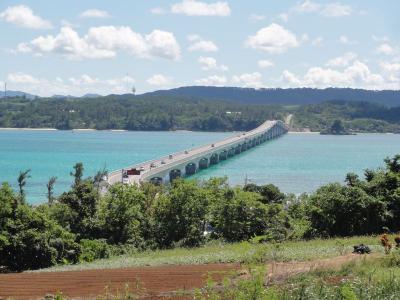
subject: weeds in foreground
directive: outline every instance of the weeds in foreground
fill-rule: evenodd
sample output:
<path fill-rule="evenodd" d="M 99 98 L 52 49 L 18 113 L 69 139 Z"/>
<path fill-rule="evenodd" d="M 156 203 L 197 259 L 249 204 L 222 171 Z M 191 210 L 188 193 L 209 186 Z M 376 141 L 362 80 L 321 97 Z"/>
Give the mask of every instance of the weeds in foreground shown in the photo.
<path fill-rule="evenodd" d="M 221 300 L 230 299 L 281 300 L 301 299 L 314 300 L 373 300 L 400 299 L 400 253 L 393 253 L 383 258 L 371 259 L 363 259 L 358 262 L 352 262 L 343 266 L 340 270 L 317 270 L 292 277 L 282 284 L 267 284 L 266 280 L 266 271 L 265 266 L 247 266 L 245 275 L 241 274 L 224 279 L 220 285 L 213 281 L 208 281 L 206 286 L 202 289 L 195 290 L 194 299 L 202 300 L 204 299 Z M 381 275 L 385 272 L 385 276 Z"/>
<path fill-rule="evenodd" d="M 109 286 L 106 286 L 104 294 L 93 297 L 93 299 L 100 300 L 134 300 L 139 299 L 145 295 L 145 289 L 141 287 L 139 280 L 137 278 L 135 285 L 135 289 L 134 287 L 135 292 L 132 292 L 130 285 L 127 282 L 124 286 L 122 290 L 116 290 L 114 293 Z M 74 299 L 64 295 L 60 292 L 53 295 L 48 295 L 43 298 L 45 300 L 65 300 Z"/>

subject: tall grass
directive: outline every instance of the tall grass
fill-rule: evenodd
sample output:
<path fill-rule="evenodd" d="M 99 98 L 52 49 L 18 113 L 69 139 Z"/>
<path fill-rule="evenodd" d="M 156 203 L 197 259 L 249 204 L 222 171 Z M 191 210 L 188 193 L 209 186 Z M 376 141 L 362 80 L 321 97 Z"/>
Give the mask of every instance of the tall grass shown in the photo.
<path fill-rule="evenodd" d="M 311 260 L 319 258 L 328 258 L 352 252 L 354 245 L 362 243 L 369 245 L 374 252 L 382 250 L 380 246 L 378 237 L 374 236 L 360 236 L 362 237 L 320 239 L 316 239 L 308 241 L 288 241 L 277 244 L 269 243 L 265 244 L 245 242 L 229 244 L 215 241 L 202 247 L 189 249 L 185 248 L 178 248 L 167 250 L 161 250 L 138 252 L 113 257 L 88 263 L 83 263 L 75 265 L 56 266 L 51 268 L 37 271 L 35 272 L 54 271 L 62 271 L 96 269 L 125 268 L 130 267 L 168 265 L 195 264 L 224 263 L 243 263 L 253 259 L 258 255 L 260 260 L 265 261 L 302 261 Z"/>

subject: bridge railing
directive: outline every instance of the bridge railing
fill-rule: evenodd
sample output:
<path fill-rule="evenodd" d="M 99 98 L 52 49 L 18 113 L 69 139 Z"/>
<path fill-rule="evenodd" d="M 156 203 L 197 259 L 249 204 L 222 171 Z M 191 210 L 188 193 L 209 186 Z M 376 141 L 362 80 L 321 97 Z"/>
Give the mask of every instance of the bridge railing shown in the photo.
<path fill-rule="evenodd" d="M 285 127 L 284 123 L 279 120 L 277 121 L 266 121 L 256 128 L 252 130 L 245 133 L 244 136 L 242 132 L 238 137 L 237 135 L 228 137 L 217 141 L 213 143 L 209 143 L 208 145 L 203 145 L 170 154 L 162 157 L 150 160 L 133 165 L 129 166 L 124 169 L 128 169 L 137 168 L 144 165 L 151 165 L 152 163 L 156 163 L 162 161 L 168 161 L 170 156 L 174 157 L 182 155 L 186 155 L 186 151 L 187 153 L 198 151 L 202 149 L 206 150 L 211 144 L 215 144 L 215 151 L 221 147 L 216 144 L 223 144 L 221 146 L 225 147 L 229 146 L 233 143 L 237 143 L 237 138 L 244 139 L 254 135 L 255 134 L 259 133 L 260 130 L 267 130 L 273 127 L 277 123 Z M 117 175 L 121 173 L 123 169 L 120 169 L 109 173 L 109 177 Z M 234 140 L 228 144 L 224 144 L 227 140 Z M 160 170 L 160 166 L 158 166 L 157 169 L 158 173 Z M 168 168 L 168 165 L 164 166 Z M 185 158 L 181 159 L 184 160 Z"/>
<path fill-rule="evenodd" d="M 210 146 L 211 144 L 201 146 L 193 149 L 196 151 L 202 150 L 204 151 L 194 154 L 190 155 L 190 150 L 189 153 L 185 156 L 179 159 L 175 159 L 173 162 L 173 166 L 178 166 L 183 164 L 190 160 L 204 156 L 204 152 L 209 151 L 207 155 L 211 155 L 222 150 L 226 148 L 232 147 L 234 145 L 236 146 L 238 142 L 241 142 L 247 139 L 251 139 L 256 135 L 263 131 L 266 131 L 272 128 L 277 122 L 266 121 L 270 123 L 268 127 L 262 128 L 261 129 L 262 125 L 253 130 L 248 132 L 244 135 L 242 134 L 238 136 L 232 136 L 227 139 L 221 140 L 217 143 L 215 143 L 211 151 Z M 167 165 L 162 165 L 155 168 L 144 173 L 144 177 L 142 178 L 147 178 L 168 170 L 171 168 L 171 164 L 165 164 Z M 229 140 L 233 140 L 228 143 L 222 143 Z"/>

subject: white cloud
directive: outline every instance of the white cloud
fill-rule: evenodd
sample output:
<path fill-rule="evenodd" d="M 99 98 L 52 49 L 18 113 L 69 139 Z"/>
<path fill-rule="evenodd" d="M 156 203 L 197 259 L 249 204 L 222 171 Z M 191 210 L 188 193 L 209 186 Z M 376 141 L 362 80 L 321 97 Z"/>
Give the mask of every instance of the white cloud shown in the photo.
<path fill-rule="evenodd" d="M 211 86 L 222 86 L 226 84 L 227 83 L 227 79 L 225 76 L 211 75 L 213 76 L 208 76 L 208 77 L 196 80 L 195 79 L 195 83 L 198 85 Z"/>
<path fill-rule="evenodd" d="M 172 33 L 159 30 L 153 30 L 150 34 L 144 35 L 135 32 L 129 27 L 100 26 L 102 27 L 91 27 L 86 35 L 81 37 L 72 28 L 66 27 L 62 27 L 60 31 L 56 36 L 50 35 L 44 36 L 40 36 L 28 43 L 23 43 L 18 46 L 18 50 L 24 50 L 21 52 L 26 52 L 30 51 L 38 54 L 57 53 L 71 59 L 79 59 L 88 58 L 92 59 L 99 58 L 108 58 L 115 57 L 118 51 L 123 51 L 136 56 L 145 58 L 160 57 L 167 59 L 176 60 L 180 59 L 180 47 Z"/>
<path fill-rule="evenodd" d="M 299 4 L 294 7 L 294 10 L 300 13 L 307 13 L 316 12 L 320 10 L 321 9 L 321 5 L 317 3 L 313 2 L 309 0 L 305 0 L 305 1 Z"/>
<path fill-rule="evenodd" d="M 348 16 L 352 14 L 352 9 L 350 6 L 341 4 L 342 3 L 329 3 L 324 6 L 321 11 L 321 15 L 328 17 L 337 17 Z"/>
<path fill-rule="evenodd" d="M 150 10 L 150 11 L 152 14 L 161 15 L 166 13 L 166 10 L 161 7 L 155 7 Z"/>
<path fill-rule="evenodd" d="M 387 80 L 395 84 L 397 84 L 397 90 L 400 86 L 400 62 L 381 62 L 380 65 L 383 74 Z"/>
<path fill-rule="evenodd" d="M 31 75 L 19 72 L 18 73 L 14 73 L 8 74 L 7 78 L 7 82 L 11 83 L 22 84 L 35 84 L 39 83 L 39 80 L 38 80 L 31 76 Z"/>
<path fill-rule="evenodd" d="M 318 3 L 310 0 L 306 0 L 296 5 L 291 10 L 290 8 L 289 14 L 293 12 L 298 13 L 317 13 L 325 17 L 337 17 L 348 16 L 352 14 L 354 10 L 350 6 L 342 4 L 338 2 L 325 4 Z"/>
<path fill-rule="evenodd" d="M 389 37 L 385 36 L 380 36 L 372 35 L 372 39 L 377 42 L 388 42 L 390 41 Z"/>
<path fill-rule="evenodd" d="M 215 43 L 211 41 L 205 40 L 201 37 L 198 35 L 189 35 L 188 38 L 189 41 L 193 43 L 188 47 L 189 52 L 190 51 L 209 52 L 214 52 L 218 51 L 218 47 Z"/>
<path fill-rule="evenodd" d="M 246 46 L 255 49 L 264 51 L 271 54 L 277 54 L 286 52 L 289 48 L 298 47 L 299 43 L 295 35 L 278 24 L 272 23 L 272 24 L 259 30 L 254 36 L 249 36 L 246 42 Z"/>
<path fill-rule="evenodd" d="M 8 74 L 7 81 L 9 89 L 18 90 L 33 94 L 42 96 L 63 95 L 81 96 L 87 93 L 95 93 L 103 95 L 114 93 L 129 93 L 135 80 L 132 76 L 127 76 L 105 79 L 100 79 L 87 74 L 83 74 L 77 77 L 72 77 L 65 79 L 58 77 L 53 79 L 37 78 L 29 74 L 19 72 Z"/>
<path fill-rule="evenodd" d="M 326 66 L 331 67 L 345 67 L 347 66 L 353 61 L 357 58 L 357 54 L 356 54 L 352 52 L 348 52 L 343 55 L 330 60 L 326 63 Z"/>
<path fill-rule="evenodd" d="M 289 14 L 287 13 L 280 13 L 278 17 L 284 22 L 288 22 L 289 18 Z"/>
<path fill-rule="evenodd" d="M 311 45 L 316 47 L 320 47 L 323 46 L 323 41 L 324 41 L 322 37 L 318 37 L 316 38 L 311 41 Z"/>
<path fill-rule="evenodd" d="M 171 12 L 177 14 L 183 14 L 189 16 L 214 16 L 225 17 L 230 15 L 231 11 L 228 2 L 220 2 L 208 3 L 200 1 L 194 0 L 183 0 L 182 2 L 173 4 L 171 7 Z"/>
<path fill-rule="evenodd" d="M 249 18 L 250 21 L 255 22 L 262 21 L 266 19 L 266 16 L 257 14 L 251 14 Z"/>
<path fill-rule="evenodd" d="M 289 83 L 291 85 L 297 86 L 301 84 L 301 82 L 294 74 L 287 70 L 284 70 L 282 74 L 282 76 L 281 80 L 285 83 Z"/>
<path fill-rule="evenodd" d="M 202 57 L 199 57 L 198 61 L 201 66 L 201 69 L 205 71 L 214 70 L 228 71 L 228 67 L 224 65 L 220 65 L 218 64 L 216 59 L 212 57 L 206 57 L 200 56 Z"/>
<path fill-rule="evenodd" d="M 272 61 L 268 60 L 260 60 L 257 62 L 258 66 L 258 67 L 263 68 L 268 68 L 274 66 L 274 63 Z"/>
<path fill-rule="evenodd" d="M 339 42 L 343 44 L 351 45 L 355 45 L 359 43 L 355 40 L 351 40 L 345 35 L 341 35 L 339 38 Z"/>
<path fill-rule="evenodd" d="M 384 43 L 377 47 L 376 51 L 378 54 L 391 55 L 395 55 L 397 53 L 396 49 L 392 47 L 392 46 L 386 43 Z"/>
<path fill-rule="evenodd" d="M 0 19 L 2 19 L 9 23 L 22 27 L 34 29 L 47 29 L 52 28 L 51 22 L 43 19 L 39 16 L 34 14 L 34 13 L 30 7 L 22 5 L 15 6 L 9 7 L 0 13 Z"/>
<path fill-rule="evenodd" d="M 255 88 L 259 88 L 263 87 L 262 80 L 262 76 L 259 72 L 256 72 L 252 73 L 246 73 L 239 75 L 237 75 L 233 76 L 232 80 L 234 83 L 243 87 Z"/>
<path fill-rule="evenodd" d="M 171 84 L 172 83 L 172 79 L 161 74 L 155 74 L 146 80 L 147 83 L 151 85 L 158 86 L 167 86 Z"/>
<path fill-rule="evenodd" d="M 80 14 L 81 19 L 82 18 L 106 18 L 110 17 L 110 15 L 107 11 L 96 9 L 89 9 L 84 11 Z"/>
<path fill-rule="evenodd" d="M 310 68 L 303 76 L 297 76 L 289 71 L 285 70 L 282 75 L 281 79 L 283 83 L 291 87 L 311 87 L 315 88 L 338 87 L 364 88 L 367 89 L 398 89 L 399 81 L 395 82 L 391 80 L 386 79 L 380 74 L 373 73 L 366 64 L 356 59 L 353 63 L 341 71 L 329 68 L 315 67 Z"/>

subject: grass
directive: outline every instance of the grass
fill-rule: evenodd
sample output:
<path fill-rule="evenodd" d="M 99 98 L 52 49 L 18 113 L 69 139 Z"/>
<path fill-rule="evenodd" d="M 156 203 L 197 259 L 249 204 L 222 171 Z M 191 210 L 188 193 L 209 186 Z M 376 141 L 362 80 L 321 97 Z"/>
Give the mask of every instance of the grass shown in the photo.
<path fill-rule="evenodd" d="M 194 299 L 215 299 L 232 299 L 289 300 L 293 299 L 322 300 L 334 300 L 338 299 L 347 300 L 375 300 L 400 299 L 400 250 L 394 249 L 390 255 L 367 256 L 363 259 L 351 262 L 342 266 L 340 270 L 326 269 L 318 269 L 298 275 L 290 276 L 283 282 L 274 282 L 267 284 L 265 280 L 266 269 L 265 265 L 246 265 L 248 276 L 238 279 L 234 276 L 226 277 L 221 284 L 209 280 L 204 288 L 195 290 Z"/>
<path fill-rule="evenodd" d="M 352 252 L 354 245 L 362 243 L 369 245 L 373 252 L 382 252 L 378 236 L 360 236 L 362 237 L 320 239 L 316 239 L 308 241 L 289 241 L 276 244 L 264 244 L 244 242 L 228 244 L 217 242 L 210 243 L 202 247 L 190 249 L 180 248 L 165 250 L 161 250 L 138 252 L 127 255 L 117 256 L 107 259 L 99 260 L 89 263 L 83 263 L 75 265 L 61 265 L 36 271 L 37 272 L 72 271 L 95 269 L 104 269 L 167 265 L 198 264 L 223 263 L 242 263 L 256 260 L 269 261 L 304 261 L 322 258 L 327 258 L 341 255 Z"/>

